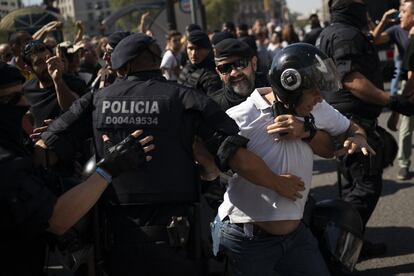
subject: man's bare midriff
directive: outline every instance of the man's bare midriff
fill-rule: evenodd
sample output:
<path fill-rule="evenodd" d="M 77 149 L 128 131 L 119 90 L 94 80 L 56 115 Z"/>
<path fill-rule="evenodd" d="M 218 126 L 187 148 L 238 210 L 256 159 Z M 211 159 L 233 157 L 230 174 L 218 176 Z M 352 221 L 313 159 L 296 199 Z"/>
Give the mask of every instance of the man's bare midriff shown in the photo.
<path fill-rule="evenodd" d="M 254 222 L 252 223 L 258 226 L 263 230 L 270 234 L 277 235 L 286 235 L 293 232 L 299 226 L 300 222 L 300 220 L 286 220 L 282 221 L 272 221 L 258 222 Z"/>

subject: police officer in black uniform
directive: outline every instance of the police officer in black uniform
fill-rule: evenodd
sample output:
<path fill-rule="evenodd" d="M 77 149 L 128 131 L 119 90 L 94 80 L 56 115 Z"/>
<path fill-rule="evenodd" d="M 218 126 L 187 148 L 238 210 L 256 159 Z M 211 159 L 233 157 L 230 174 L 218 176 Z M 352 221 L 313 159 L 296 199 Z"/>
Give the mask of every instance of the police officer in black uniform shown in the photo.
<path fill-rule="evenodd" d="M 214 57 L 211 43 L 206 33 L 200 30 L 195 30 L 189 33 L 186 49 L 188 57 L 187 63 L 184 67 L 179 76 L 177 82 L 183 85 L 201 90 L 208 95 L 222 88 L 222 84 L 215 70 Z"/>
<path fill-rule="evenodd" d="M 227 38 L 218 43 L 215 47 L 215 55 L 216 69 L 223 83 L 223 88 L 218 90 L 209 96 L 220 105 L 224 111 L 243 102 L 253 92 L 255 88 L 266 87 L 270 86 L 270 85 L 265 74 L 256 71 L 257 69 L 257 58 L 254 54 L 252 49 L 245 43 L 239 40 L 232 38 Z"/>
<path fill-rule="evenodd" d="M 361 215 L 364 225 L 366 225 L 380 197 L 382 188 L 382 175 L 383 143 L 376 130 L 377 126 L 377 119 L 381 112 L 383 107 L 387 106 L 391 109 L 404 114 L 410 114 L 414 111 L 412 103 L 404 96 L 392 96 L 384 91 L 378 55 L 373 45 L 362 30 L 367 29 L 367 8 L 362 0 L 330 0 L 329 5 L 331 14 L 332 24 L 323 30 L 317 42 L 317 47 L 333 59 L 338 69 L 344 89 L 333 93 L 329 92 L 323 97 L 342 113 L 364 128 L 368 136 L 368 141 L 377 153 L 375 157 L 365 158 L 359 153 L 342 159 L 340 169 L 343 177 L 343 198 L 354 205 Z M 385 244 L 373 244 L 365 241 L 362 255 L 376 255 L 386 252 Z"/>
<path fill-rule="evenodd" d="M 309 32 L 305 34 L 304 38 L 302 42 L 307 43 L 314 45 L 315 45 L 316 41 L 323 29 L 320 24 L 320 22 L 317 14 L 315 13 L 314 13 L 309 16 L 310 29 L 311 28 Z"/>
<path fill-rule="evenodd" d="M 86 180 L 65 193 L 60 194 L 59 179 L 42 168 L 46 160 L 45 153 L 39 145 L 35 146 L 28 143 L 21 124 L 24 114 L 28 111 L 29 105 L 21 90 L 24 79 L 18 69 L 5 63 L 0 63 L 0 216 L 2 220 L 0 227 L 0 237 L 1 251 L 0 255 L 1 275 L 16 276 L 44 275 L 43 270 L 45 259 L 47 232 L 62 235 L 83 216 L 87 213 L 108 186 L 112 179 L 123 173 L 132 169 L 137 170 L 141 168 L 145 162 L 145 154 L 136 138 L 141 132 L 136 132 L 121 143 L 110 149 L 105 158 L 99 163 L 95 172 Z M 147 137 L 140 141 L 143 146 L 153 138 Z M 152 145 L 144 148 L 146 152 L 152 149 Z M 53 159 L 50 155 L 49 162 Z"/>
<path fill-rule="evenodd" d="M 275 174 L 270 171 L 262 160 L 244 149 L 248 139 L 237 135 L 238 127 L 214 102 L 197 90 L 167 81 L 163 78 L 159 68 L 161 60 L 161 50 L 152 38 L 143 34 L 135 34 L 125 38 L 116 46 L 112 55 L 112 68 L 127 77 L 94 94 L 93 107 L 78 102 L 71 107 L 72 112 L 66 113 L 55 121 L 42 136 L 48 147 L 59 155 L 70 156 L 80 137 L 88 136 L 84 134 L 93 129 L 98 158 L 105 152 L 105 146 L 98 137 L 105 133 L 116 143 L 122 135 L 140 126 L 148 133 L 157 136 L 156 153 L 144 172 L 136 171 L 115 180 L 102 203 L 107 227 L 102 227 L 107 232 L 106 247 L 107 256 L 106 271 L 111 275 L 136 275 L 140 272 L 144 275 L 199 275 L 203 270 L 200 265 L 197 231 L 197 203 L 199 195 L 198 174 L 194 161 L 192 148 L 195 133 L 203 138 L 216 140 L 219 148 L 217 158 L 223 170 L 229 167 L 257 183 L 293 196 L 301 187 L 300 183 L 293 183 L 288 187 L 280 187 Z M 197 132 L 200 125 L 208 126 L 210 131 Z M 87 124 L 87 116 L 92 116 L 92 126 Z"/>

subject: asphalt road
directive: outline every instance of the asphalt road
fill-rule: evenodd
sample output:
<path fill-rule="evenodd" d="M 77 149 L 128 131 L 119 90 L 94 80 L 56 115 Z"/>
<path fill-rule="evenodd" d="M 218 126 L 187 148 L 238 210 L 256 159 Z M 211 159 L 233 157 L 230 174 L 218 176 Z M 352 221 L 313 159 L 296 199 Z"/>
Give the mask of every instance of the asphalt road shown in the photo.
<path fill-rule="evenodd" d="M 403 181 L 397 180 L 396 175 L 399 169 L 397 162 L 395 161 L 394 166 L 386 169 L 383 175 L 383 188 L 382 195 L 372 216 L 368 224 L 366 236 L 369 240 L 376 242 L 385 242 L 388 248 L 387 252 L 383 257 L 361 261 L 356 265 L 362 276 L 414 275 L 414 179 Z M 338 197 L 338 189 L 336 183 L 336 165 L 334 160 L 328 160 L 317 158 L 314 165 L 313 187 L 312 192 L 317 200 L 328 198 Z M 385 128 L 390 112 L 384 112 L 380 117 L 379 124 Z M 393 135 L 398 140 L 398 131 Z M 411 163 L 414 164 L 414 156 L 411 156 Z"/>

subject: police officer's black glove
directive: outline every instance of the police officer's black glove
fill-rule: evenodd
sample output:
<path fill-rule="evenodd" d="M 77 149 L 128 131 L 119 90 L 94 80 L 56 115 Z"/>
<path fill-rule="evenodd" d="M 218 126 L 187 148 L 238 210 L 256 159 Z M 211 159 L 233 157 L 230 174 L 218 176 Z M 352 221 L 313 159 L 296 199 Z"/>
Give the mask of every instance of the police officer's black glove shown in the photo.
<path fill-rule="evenodd" d="M 138 139 L 134 137 L 130 135 L 119 143 L 117 145 L 113 146 L 106 150 L 105 156 L 97 165 L 98 168 L 102 168 L 103 170 L 111 175 L 111 177 L 117 177 L 122 173 L 127 171 L 136 170 L 141 168 L 145 165 L 146 161 L 146 155 L 143 148 Z"/>
<path fill-rule="evenodd" d="M 390 101 L 388 105 L 389 108 L 394 111 L 404 115 L 409 116 L 414 115 L 414 104 L 410 102 L 406 96 L 400 95 L 392 95 L 394 96 L 390 96 Z"/>

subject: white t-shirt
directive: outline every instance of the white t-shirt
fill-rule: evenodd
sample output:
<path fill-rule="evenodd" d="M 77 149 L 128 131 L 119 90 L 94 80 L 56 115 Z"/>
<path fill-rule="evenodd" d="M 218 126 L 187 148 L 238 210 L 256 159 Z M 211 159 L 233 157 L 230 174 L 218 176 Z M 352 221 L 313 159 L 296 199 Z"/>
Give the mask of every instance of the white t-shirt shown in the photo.
<path fill-rule="evenodd" d="M 291 174 L 300 178 L 305 184 L 305 191 L 301 192 L 304 198 L 293 201 L 286 198 L 267 188 L 253 184 L 235 173 L 229 181 L 229 185 L 225 194 L 223 203 L 220 205 L 218 215 L 222 219 L 228 215 L 231 223 L 246 223 L 256 221 L 298 220 L 302 218 L 304 207 L 311 184 L 313 168 L 313 152 L 308 144 L 300 139 L 292 140 L 274 140 L 275 137 L 266 133 L 266 127 L 274 121 L 270 106 L 259 92 L 266 93 L 266 89 L 256 89 L 247 100 L 239 105 L 227 110 L 228 115 L 235 120 L 240 129 L 239 134 L 249 139 L 247 149 L 261 157 L 270 169 L 277 174 Z M 350 127 L 350 121 L 326 102 L 322 101 L 316 105 L 311 112 L 315 119 L 315 124 L 318 129 L 322 129 L 334 136 L 344 133 Z"/>
<path fill-rule="evenodd" d="M 175 74 L 175 70 L 178 66 L 178 57 L 174 55 L 172 51 L 171 50 L 167 50 L 164 54 L 161 63 L 160 68 L 163 69 L 163 76 L 168 80 L 177 80 L 178 76 Z"/>

